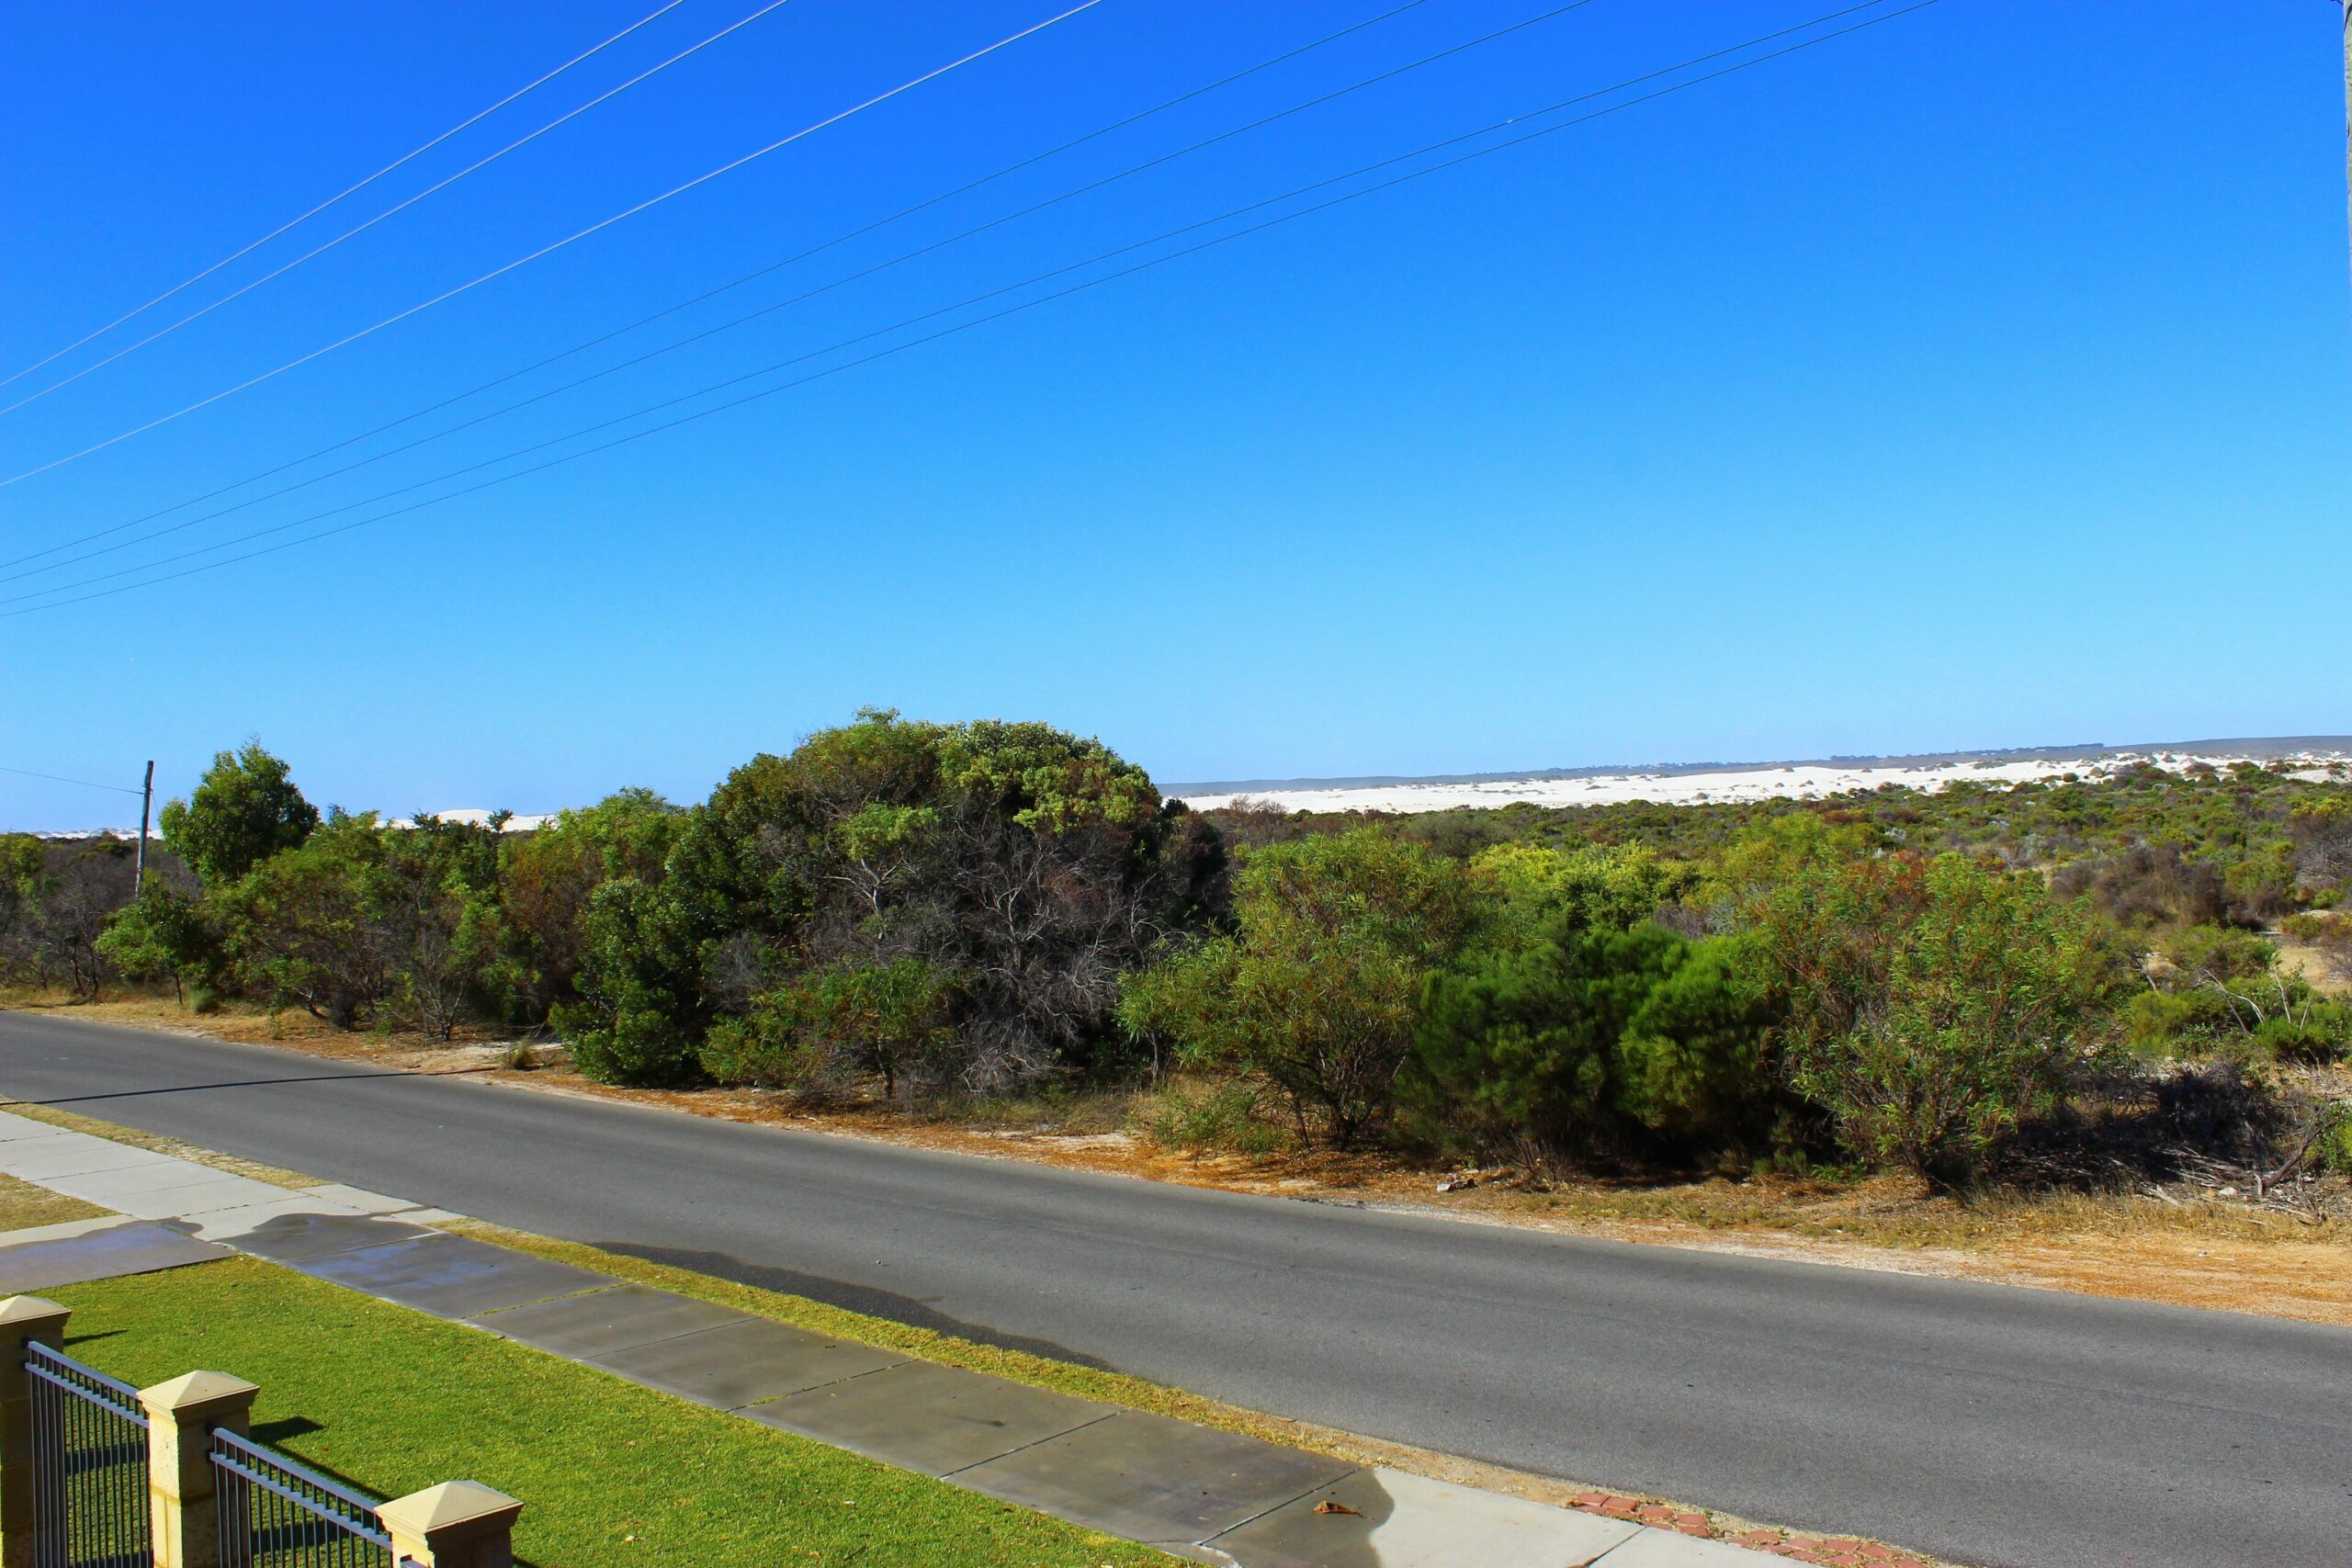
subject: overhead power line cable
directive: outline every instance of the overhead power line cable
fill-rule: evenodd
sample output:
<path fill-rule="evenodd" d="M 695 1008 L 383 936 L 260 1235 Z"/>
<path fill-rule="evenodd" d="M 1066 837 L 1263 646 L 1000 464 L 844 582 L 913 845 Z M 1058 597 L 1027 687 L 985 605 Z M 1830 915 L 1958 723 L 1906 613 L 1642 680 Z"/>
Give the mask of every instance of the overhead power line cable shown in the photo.
<path fill-rule="evenodd" d="M 1320 48 L 1427 4 L 1429 0 L 1404 0 L 1404 3 L 1012 164 L 662 309 L 379 425 L 169 506 L 21 557 L 0 561 L 0 570 L 26 564 L 141 525 L 266 479 L 398 428 L 703 303 L 808 259 Z M 288 487 L 242 505 L 275 498 L 299 487 Z M 349 470 L 348 467 L 319 477 L 331 478 Z M 226 514 L 232 508 L 209 514 L 207 520 Z"/>
<path fill-rule="evenodd" d="M 1081 0 L 1075 6 L 798 130 L 376 322 L 241 382 L 69 455 L 1 479 L 2 488 L 88 456 L 228 398 L 355 343 L 621 222 L 838 123 L 1102 4 L 1103 0 Z"/>
<path fill-rule="evenodd" d="M 23 606 L 0 612 L 0 619 L 35 614 L 169 582 L 326 539 L 450 502 L 655 435 L 1052 303 L 1326 210 L 1759 66 L 1929 8 L 1939 0 L 1919 0 L 1579 115 L 1469 151 L 933 332 L 535 465 L 303 536 L 178 571 L 34 605 L 23 601 L 62 594 L 263 538 L 557 446 L 907 327 L 1175 237 L 1371 174 L 1581 104 L 1884 6 L 1889 0 L 1864 2 L 1382 160 L 893 324 L 393 491 L 208 547 L 0 602 Z"/>
<path fill-rule="evenodd" d="M 19 776 L 140 796 L 144 794 L 141 790 L 70 778 L 8 767 L 0 767 L 0 773 Z"/>
<path fill-rule="evenodd" d="M 1888 0 L 1864 2 L 1348 171 L 1092 256 L 605 420 L 394 490 L 206 547 L 0 601 L 17 604 L 155 569 L 354 511 L 547 449 L 1035 285 L 1494 132 L 1887 4 Z M 311 536 L 321 539 L 468 494 L 623 445 L 959 333 L 1239 238 L 1746 69 L 1932 5 L 1936 0 L 1919 0 L 1910 6 L 1460 156 L 1054 293 L 668 423 L 389 513 Z M 308 541 L 297 540 L 213 565 L 226 565 Z"/>
<path fill-rule="evenodd" d="M 6 386 L 59 359 L 172 298 L 375 183 L 542 85 L 614 45 L 684 2 L 669 0 L 651 13 L 442 132 L 323 201 L 158 295 L 51 354 L 0 379 L 0 386 Z"/>
<path fill-rule="evenodd" d="M 435 432 L 288 485 L 129 539 L 0 577 L 0 584 L 30 578 L 164 537 L 390 458 L 631 368 L 1108 186 L 1558 17 L 1589 4 L 1591 0 L 1568 0 L 1567 4 L 1294 105 L 831 280 L 824 284 Z M 2 571 L 121 531 L 132 525 L 123 525 L 0 565 Z M 815 254 L 805 250 L 796 260 Z"/>
<path fill-rule="evenodd" d="M 187 326 L 381 223 L 725 38 L 786 5 L 790 0 L 771 0 L 759 9 L 510 142 L 401 201 L 175 321 L 12 403 L 0 407 L 0 417 L 15 412 Z"/>

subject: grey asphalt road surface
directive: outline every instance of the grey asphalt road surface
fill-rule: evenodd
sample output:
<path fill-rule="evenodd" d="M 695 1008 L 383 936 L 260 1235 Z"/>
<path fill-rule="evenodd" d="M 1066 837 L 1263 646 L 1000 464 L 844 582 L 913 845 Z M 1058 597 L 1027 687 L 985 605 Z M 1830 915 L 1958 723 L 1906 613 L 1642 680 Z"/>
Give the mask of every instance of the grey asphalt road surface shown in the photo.
<path fill-rule="evenodd" d="M 1528 1470 L 1674 1498 L 1803 1529 L 1859 1531 L 1969 1563 L 2066 1568 L 2328 1568 L 2352 1562 L 2352 1332 L 2036 1291 L 1589 1240 L 1167 1186 L 777 1130 L 22 1013 L 0 1013 L 0 1091 L 366 1188 L 919 1325 L 1142 1375 L 1255 1408 Z"/>

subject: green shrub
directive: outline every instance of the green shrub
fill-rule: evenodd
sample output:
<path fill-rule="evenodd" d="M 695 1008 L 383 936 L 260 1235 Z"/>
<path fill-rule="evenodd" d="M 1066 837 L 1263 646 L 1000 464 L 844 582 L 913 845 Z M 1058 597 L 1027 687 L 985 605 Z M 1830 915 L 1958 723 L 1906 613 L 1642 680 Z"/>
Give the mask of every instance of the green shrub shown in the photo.
<path fill-rule="evenodd" d="M 2274 1060 L 2312 1066 L 2326 1065 L 2341 1058 L 2352 1043 L 2352 1008 L 2341 1002 L 2315 1002 L 2305 1008 L 2300 1017 L 2275 1016 L 2263 1021 L 2251 1033 L 2252 1042 L 2263 1055 Z"/>
<path fill-rule="evenodd" d="M 2101 1007 L 2116 981 L 2116 966 L 2082 906 L 2054 902 L 2036 879 L 1991 871 L 1950 853 L 1929 862 L 1907 855 L 1809 871 L 1772 897 L 1761 935 L 1790 1000 L 1790 1056 L 1796 1086 L 1827 1111 L 1855 1151 L 1942 1180 L 1967 1174 L 2021 1120 L 2054 1110 L 2071 1074 L 2094 1050 Z"/>
<path fill-rule="evenodd" d="M 2217 992 L 2204 988 L 2177 992 L 2143 988 L 2134 993 L 2121 1010 L 2120 1020 L 2125 1043 L 2135 1054 L 2152 1060 L 2211 1051 L 2217 1043 L 2244 1032 L 2227 999 Z"/>
<path fill-rule="evenodd" d="M 1765 1069 L 1765 999 L 1736 942 L 1693 942 L 1653 923 L 1591 930 L 1569 911 L 1555 919 L 1543 940 L 1523 950 L 1486 953 L 1429 982 L 1415 1052 L 1415 1103 L 1423 1122 L 1485 1147 L 1505 1147 L 1523 1140 L 1556 1152 L 1636 1140 L 1680 1148 L 1755 1141 L 1771 1089 Z"/>
<path fill-rule="evenodd" d="M 1683 1144 L 1750 1149 L 1779 1141 L 1790 1118 L 1770 1043 L 1776 1015 L 1754 942 L 1744 938 L 1689 942 L 1629 1021 L 1619 1043 L 1620 1107 L 1646 1129 Z"/>
<path fill-rule="evenodd" d="M 2352 1178 L 2352 1100 L 2336 1101 L 2323 1111 L 2321 1131 L 2313 1148 L 2312 1159 L 2322 1168 Z"/>
<path fill-rule="evenodd" d="M 1139 1117 L 1142 1129 L 1160 1146 L 1194 1151 L 1222 1149 L 1260 1156 L 1276 1152 L 1291 1142 L 1285 1132 L 1263 1114 L 1263 1094 L 1248 1081 L 1228 1080 L 1205 1086 L 1177 1080 L 1158 1090 Z"/>
<path fill-rule="evenodd" d="M 1476 914 L 1472 880 L 1461 865 L 1415 843 L 1368 829 L 1273 845 L 1249 852 L 1233 881 L 1238 932 L 1195 944 L 1149 970 L 1123 978 L 1120 1017 L 1133 1034 L 1172 1040 L 1186 1062 L 1241 1074 L 1283 1098 L 1303 1140 L 1320 1134 L 1341 1148 L 1357 1146 L 1386 1127 L 1395 1108 L 1398 1075 L 1411 1048 L 1425 977 L 1457 949 Z"/>
<path fill-rule="evenodd" d="M 128 978 L 148 981 L 168 979 L 184 998 L 190 983 L 213 989 L 225 963 L 219 934 L 206 919 L 202 903 L 182 893 L 159 875 L 146 881 L 135 901 L 116 912 L 95 945 Z"/>
<path fill-rule="evenodd" d="M 888 1097 L 898 1098 L 902 1089 L 910 1105 L 920 1087 L 937 1083 L 952 1062 L 949 1016 L 955 995 L 955 978 L 917 957 L 876 964 L 836 964 L 793 976 L 758 997 L 750 1014 L 714 1024 L 699 1055 L 705 1072 L 718 1081 L 804 1089 L 823 1089 L 861 1073 L 879 1076 Z"/>
<path fill-rule="evenodd" d="M 557 1006 L 551 1020 L 583 1075 L 599 1081 L 629 1085 L 667 1085 L 692 1081 L 700 1073 L 696 1034 L 704 1024 L 699 998 L 699 964 L 692 932 L 665 890 L 653 888 L 631 875 L 607 881 L 589 898 L 576 1002 Z"/>

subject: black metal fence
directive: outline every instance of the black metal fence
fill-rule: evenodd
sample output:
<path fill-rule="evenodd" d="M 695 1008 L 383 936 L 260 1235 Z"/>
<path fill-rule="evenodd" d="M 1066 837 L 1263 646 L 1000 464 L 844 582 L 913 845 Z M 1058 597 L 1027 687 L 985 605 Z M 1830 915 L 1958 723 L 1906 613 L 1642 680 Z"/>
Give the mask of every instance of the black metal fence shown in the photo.
<path fill-rule="evenodd" d="M 147 1420 L 133 1388 L 36 1342 L 26 1345 L 33 1446 L 35 1518 L 33 1560 L 36 1568 L 147 1568 L 152 1562 Z"/>
<path fill-rule="evenodd" d="M 212 1432 L 209 1459 L 216 1472 L 220 1568 L 394 1568 L 391 1542 L 377 1516 L 374 1502 L 298 1464 L 261 1444 L 218 1428 Z"/>

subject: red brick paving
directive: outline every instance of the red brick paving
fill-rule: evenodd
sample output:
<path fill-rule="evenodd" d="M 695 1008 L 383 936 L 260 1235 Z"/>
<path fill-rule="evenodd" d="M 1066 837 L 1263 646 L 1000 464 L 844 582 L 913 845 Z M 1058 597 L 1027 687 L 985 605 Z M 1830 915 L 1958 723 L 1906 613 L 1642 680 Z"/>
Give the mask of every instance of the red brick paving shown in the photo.
<path fill-rule="evenodd" d="M 1704 1514 L 1670 1504 L 1597 1491 L 1577 1493 L 1568 1506 L 1578 1510 L 1674 1530 L 1701 1538 L 1724 1540 L 1733 1544 L 1825 1568 L 1935 1568 L 1928 1560 L 1874 1541 L 1854 1537 L 1827 1537 L 1768 1528 L 1748 1527 L 1733 1532 L 1719 1527 Z"/>

